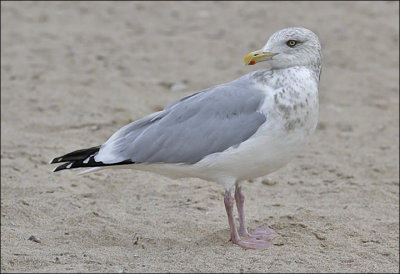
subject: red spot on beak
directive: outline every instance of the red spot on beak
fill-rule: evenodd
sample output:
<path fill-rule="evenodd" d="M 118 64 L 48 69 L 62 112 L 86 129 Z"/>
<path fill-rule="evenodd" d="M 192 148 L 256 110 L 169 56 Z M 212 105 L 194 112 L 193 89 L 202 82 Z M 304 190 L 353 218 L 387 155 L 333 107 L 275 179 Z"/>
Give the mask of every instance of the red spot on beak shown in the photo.
<path fill-rule="evenodd" d="M 257 62 L 254 61 L 251 61 L 247 64 L 249 65 L 253 65 Z"/>

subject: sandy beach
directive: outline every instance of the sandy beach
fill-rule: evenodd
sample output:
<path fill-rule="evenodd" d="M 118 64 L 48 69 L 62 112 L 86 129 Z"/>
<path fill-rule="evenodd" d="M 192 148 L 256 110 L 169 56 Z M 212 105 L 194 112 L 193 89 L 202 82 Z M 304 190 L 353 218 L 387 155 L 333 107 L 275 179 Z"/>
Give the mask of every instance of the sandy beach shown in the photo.
<path fill-rule="evenodd" d="M 236 272 L 399 272 L 399 1 L 358 2 L 94 2 L 18 2 L 1 1 L 1 272 Z M 157 110 L 188 94 L 232 80 L 253 70 L 263 69 L 263 62 L 251 67 L 242 65 L 243 56 L 262 47 L 273 32 L 289 26 L 302 26 L 312 30 L 319 36 L 323 50 L 323 66 L 320 84 L 320 114 L 318 127 L 307 149 L 279 171 L 248 182 L 243 186 L 246 197 L 245 211 L 250 230 L 267 223 L 282 236 L 274 239 L 270 248 L 263 250 L 244 250 L 229 242 L 229 228 L 223 201 L 224 188 L 216 183 L 193 178 L 175 180 L 152 173 L 121 169 L 107 170 L 80 176 L 74 171 L 52 173 L 51 159 L 74 150 L 102 144 L 119 128 Z"/>

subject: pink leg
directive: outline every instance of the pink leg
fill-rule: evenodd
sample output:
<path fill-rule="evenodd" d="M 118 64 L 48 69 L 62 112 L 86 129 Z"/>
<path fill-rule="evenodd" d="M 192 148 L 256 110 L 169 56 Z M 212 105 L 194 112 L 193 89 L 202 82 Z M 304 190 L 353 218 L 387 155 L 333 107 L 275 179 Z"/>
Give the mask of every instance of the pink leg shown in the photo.
<path fill-rule="evenodd" d="M 249 237 L 249 234 L 247 230 L 244 213 L 244 200 L 245 198 L 241 191 L 241 187 L 240 186 L 236 186 L 235 191 L 235 199 L 238 212 L 239 216 L 240 227 L 239 234 L 240 236 Z"/>
<path fill-rule="evenodd" d="M 233 215 L 233 206 L 234 202 L 231 196 L 231 192 L 228 190 L 226 190 L 224 200 L 226 211 L 228 216 L 228 220 L 231 232 L 231 239 L 232 243 L 236 244 L 246 249 L 262 249 L 266 248 L 271 245 L 270 244 L 270 243 L 264 240 L 254 238 L 250 238 L 246 241 L 241 240 L 237 231 Z"/>
<path fill-rule="evenodd" d="M 224 200 L 226 210 L 228 218 L 228 220 L 231 232 L 231 241 L 236 244 L 237 243 L 240 241 L 240 238 L 237 231 L 233 215 L 233 206 L 234 202 L 231 196 L 231 195 L 230 191 L 226 190 Z"/>
<path fill-rule="evenodd" d="M 273 230 L 266 225 L 256 229 L 253 233 L 249 234 L 246 226 L 244 212 L 244 201 L 245 197 L 241 191 L 241 187 L 237 185 L 235 189 L 235 198 L 237 206 L 239 216 L 240 226 L 240 230 L 239 235 L 243 237 L 250 238 L 254 238 L 258 240 L 267 240 L 272 239 L 278 236 L 278 234 Z"/>

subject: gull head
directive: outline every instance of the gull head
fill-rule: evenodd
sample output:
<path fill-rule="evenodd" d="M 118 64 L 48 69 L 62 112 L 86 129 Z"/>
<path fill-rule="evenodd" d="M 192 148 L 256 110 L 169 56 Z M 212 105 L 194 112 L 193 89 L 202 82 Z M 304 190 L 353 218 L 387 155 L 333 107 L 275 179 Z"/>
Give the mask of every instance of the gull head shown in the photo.
<path fill-rule="evenodd" d="M 290 27 L 278 31 L 273 34 L 262 49 L 247 54 L 244 60 L 244 65 L 253 65 L 259 62 L 266 61 L 271 69 L 281 69 L 299 66 L 309 66 L 320 70 L 322 60 L 321 47 L 319 40 L 316 34 L 306 28 L 300 27 Z"/>

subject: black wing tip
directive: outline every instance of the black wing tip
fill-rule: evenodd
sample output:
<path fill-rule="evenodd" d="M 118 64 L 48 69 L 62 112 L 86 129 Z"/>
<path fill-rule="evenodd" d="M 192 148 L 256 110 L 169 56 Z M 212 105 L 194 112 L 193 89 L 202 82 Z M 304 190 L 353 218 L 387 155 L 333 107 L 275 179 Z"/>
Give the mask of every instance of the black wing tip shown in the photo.
<path fill-rule="evenodd" d="M 85 149 L 76 150 L 59 157 L 57 157 L 51 160 L 49 164 L 51 164 L 63 162 L 71 162 L 76 161 L 83 160 L 98 152 L 101 146 L 99 146 L 101 145 Z"/>
<path fill-rule="evenodd" d="M 58 163 L 62 161 L 62 157 L 60 157 L 52 159 L 49 163 L 50 164 Z"/>
<path fill-rule="evenodd" d="M 52 172 L 57 172 L 61 170 L 71 168 L 67 166 L 70 165 L 70 167 L 72 163 L 66 163 L 61 165 L 60 165 L 55 168 L 54 168 Z"/>
<path fill-rule="evenodd" d="M 97 162 L 95 161 L 93 156 L 92 155 L 86 163 L 85 164 L 82 160 L 80 161 L 73 161 L 65 163 L 56 167 L 52 172 L 57 172 L 66 169 L 84 168 L 99 167 L 111 166 L 120 165 L 135 164 L 135 162 L 130 161 L 132 160 L 127 160 L 116 163 L 109 164 L 105 164 L 102 162 Z"/>

